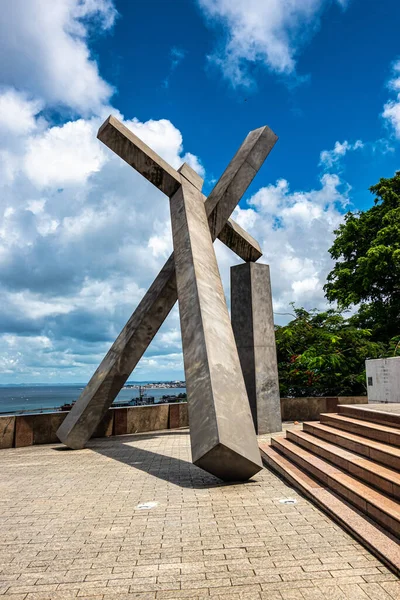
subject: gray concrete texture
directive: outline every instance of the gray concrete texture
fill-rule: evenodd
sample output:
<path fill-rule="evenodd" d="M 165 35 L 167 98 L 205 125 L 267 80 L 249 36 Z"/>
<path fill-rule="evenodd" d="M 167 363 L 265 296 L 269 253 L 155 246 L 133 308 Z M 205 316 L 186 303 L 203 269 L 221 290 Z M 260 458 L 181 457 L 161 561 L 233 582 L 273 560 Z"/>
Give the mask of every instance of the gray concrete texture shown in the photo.
<path fill-rule="evenodd" d="M 115 117 L 110 116 L 99 129 L 97 138 L 169 197 L 181 186 L 181 174 L 200 190 L 202 189 L 202 178 L 185 162 L 177 171 L 170 166 L 147 145 Z M 245 261 L 250 260 L 255 261 L 259 259 L 262 254 L 259 244 L 233 220 L 229 219 L 223 226 L 216 237 L 222 236 L 223 243 L 227 243 L 230 249 Z M 240 158 L 235 162 L 236 168 L 228 172 L 229 166 L 223 174 L 224 180 L 221 186 L 219 181 L 210 195 L 209 207 L 206 214 L 211 214 L 221 196 L 229 192 L 229 184 L 237 174 L 240 163 Z M 277 139 L 271 130 L 266 128 L 270 134 L 271 140 L 274 140 L 268 151 L 268 154 Z M 245 145 L 249 146 L 248 137 L 254 132 L 250 132 L 241 148 Z M 254 152 L 257 148 L 251 148 Z M 206 196 L 202 197 L 206 202 Z"/>
<path fill-rule="evenodd" d="M 224 480 L 247 480 L 262 468 L 261 460 L 247 396 L 213 245 L 204 204 L 199 191 L 189 184 L 184 183 L 170 200 L 173 238 L 186 382 L 188 398 L 192 455 L 194 464 Z M 225 206 L 220 202 L 221 212 Z"/>
<path fill-rule="evenodd" d="M 282 427 L 278 372 L 269 266 L 264 264 L 254 263 L 245 263 L 231 267 L 231 315 L 232 325 L 255 427 L 257 434 L 262 434 L 281 431 Z"/>
<path fill-rule="evenodd" d="M 91 436 L 107 410 L 110 406 L 177 300 L 174 258 L 172 254 L 166 263 L 91 379 L 81 396 L 57 432 L 59 439 L 71 448 L 82 448 Z M 256 174 L 256 167 L 261 164 L 261 156 L 267 157 L 277 138 L 268 128 L 265 127 L 249 134 L 222 177 L 205 203 L 205 207 L 214 240 L 226 223 L 227 219 Z M 166 185 L 163 191 L 170 190 L 172 174 L 182 182 L 181 176 L 170 167 L 166 171 L 168 184 L 163 184 L 163 178 L 158 171 L 164 167 L 164 162 L 141 142 L 137 151 L 134 147 L 138 139 L 115 119 L 110 117 L 100 129 L 98 136 L 111 148 L 132 166 L 143 170 L 146 177 L 161 189 Z M 220 201 L 231 208 L 223 219 L 218 212 L 214 215 Z M 148 155 L 147 161 L 143 157 L 143 153 Z M 257 257 L 261 254 L 257 251 Z"/>

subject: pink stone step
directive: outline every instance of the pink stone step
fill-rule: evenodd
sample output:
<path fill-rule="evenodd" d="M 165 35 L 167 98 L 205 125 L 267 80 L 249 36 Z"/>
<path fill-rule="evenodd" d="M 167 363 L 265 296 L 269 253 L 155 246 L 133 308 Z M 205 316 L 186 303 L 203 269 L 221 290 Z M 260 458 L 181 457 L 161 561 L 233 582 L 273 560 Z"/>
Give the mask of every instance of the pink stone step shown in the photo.
<path fill-rule="evenodd" d="M 301 446 L 323 459 L 328 461 L 373 487 L 386 494 L 400 500 L 400 472 L 387 468 L 359 455 L 313 435 L 315 430 L 313 423 L 306 423 L 304 426 L 304 431 L 287 431 L 287 439 Z"/>
<path fill-rule="evenodd" d="M 261 453 L 264 463 L 277 472 L 285 479 L 305 495 L 372 552 L 376 556 L 398 575 L 400 575 L 400 546 L 392 536 L 369 518 L 336 494 L 323 486 L 320 482 L 302 470 L 296 465 L 267 444 L 260 444 Z"/>
<path fill-rule="evenodd" d="M 311 422 L 303 425 L 305 430 L 310 427 L 313 427 L 312 434 L 352 452 L 359 454 L 373 461 L 384 465 L 395 470 L 400 470 L 400 448 L 345 431 L 340 430 L 324 424 L 316 422 Z"/>
<path fill-rule="evenodd" d="M 350 432 L 351 433 L 372 439 L 384 443 L 400 447 L 400 429 L 358 419 L 339 414 L 324 413 L 320 415 L 321 423 L 327 425 Z"/>
<path fill-rule="evenodd" d="M 272 448 L 278 451 L 315 478 L 322 482 L 328 488 L 337 493 L 370 517 L 392 534 L 398 537 L 400 533 L 400 507 L 398 503 L 356 479 L 352 476 L 287 439 L 283 438 L 272 438 L 271 442 Z"/>
<path fill-rule="evenodd" d="M 377 404 L 348 405 L 339 405 L 338 410 L 339 414 L 366 421 L 369 421 L 390 427 L 394 427 L 400 430 L 400 404 Z"/>

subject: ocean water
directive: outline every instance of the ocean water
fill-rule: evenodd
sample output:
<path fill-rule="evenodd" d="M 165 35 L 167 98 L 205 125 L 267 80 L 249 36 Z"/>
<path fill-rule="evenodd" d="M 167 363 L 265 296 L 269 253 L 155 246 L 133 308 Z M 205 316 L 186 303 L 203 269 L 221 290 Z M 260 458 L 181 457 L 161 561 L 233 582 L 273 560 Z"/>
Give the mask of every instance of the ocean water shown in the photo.
<path fill-rule="evenodd" d="M 84 387 L 84 384 L 77 385 L 35 386 L 24 386 L 0 387 L 0 413 L 6 413 L 22 411 L 30 411 L 34 412 L 43 411 L 48 411 L 51 409 L 57 409 L 65 403 L 70 403 L 78 399 Z M 146 395 L 155 397 L 155 402 L 164 395 L 175 395 L 186 392 L 186 388 L 157 388 L 155 389 L 145 389 Z M 123 389 L 116 398 L 116 402 L 127 401 L 139 396 L 139 391 L 137 388 Z"/>

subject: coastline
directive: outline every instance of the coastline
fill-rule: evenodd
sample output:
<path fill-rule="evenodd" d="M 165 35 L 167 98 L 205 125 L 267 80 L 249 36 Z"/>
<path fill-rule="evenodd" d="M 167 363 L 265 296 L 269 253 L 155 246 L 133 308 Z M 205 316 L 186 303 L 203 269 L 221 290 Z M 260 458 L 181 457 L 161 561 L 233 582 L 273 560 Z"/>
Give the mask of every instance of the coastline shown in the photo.
<path fill-rule="evenodd" d="M 26 412 L 48 412 L 54 410 L 58 411 L 63 404 L 70 404 L 78 399 L 85 386 L 84 384 L 68 384 L 63 385 L 35 385 L 31 386 L 25 385 L 20 386 L 14 385 L 8 387 L 4 386 L 0 386 L 0 413 L 7 414 L 14 414 L 21 411 Z M 154 403 L 157 403 L 161 401 L 163 395 L 174 395 L 186 392 L 186 388 L 181 388 L 170 386 L 166 387 L 163 382 L 157 382 L 154 387 L 149 388 L 147 383 L 140 384 L 132 381 L 132 385 L 128 382 L 129 387 L 123 388 L 116 398 L 115 403 L 128 402 L 138 395 L 137 390 L 141 387 L 145 393 L 155 397 Z M 170 384 L 175 382 L 165 382 Z"/>

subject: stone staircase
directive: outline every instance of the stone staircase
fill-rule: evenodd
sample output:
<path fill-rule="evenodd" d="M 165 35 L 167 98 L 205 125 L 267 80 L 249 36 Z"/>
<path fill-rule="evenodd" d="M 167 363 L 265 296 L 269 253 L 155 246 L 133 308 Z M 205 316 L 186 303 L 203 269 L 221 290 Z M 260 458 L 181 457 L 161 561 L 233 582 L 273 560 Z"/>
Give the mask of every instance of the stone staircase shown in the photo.
<path fill-rule="evenodd" d="M 273 437 L 270 444 L 259 444 L 263 459 L 266 464 L 281 475 L 344 527 L 399 576 L 400 569 L 400 405 L 392 406 L 387 410 L 378 405 L 338 406 L 338 414 L 321 414 L 319 422 L 303 423 L 303 430 L 287 430 L 286 437 L 278 436 Z"/>

